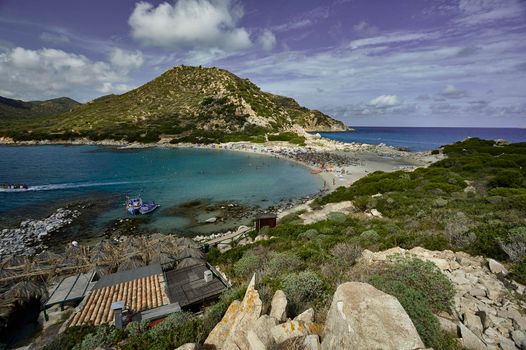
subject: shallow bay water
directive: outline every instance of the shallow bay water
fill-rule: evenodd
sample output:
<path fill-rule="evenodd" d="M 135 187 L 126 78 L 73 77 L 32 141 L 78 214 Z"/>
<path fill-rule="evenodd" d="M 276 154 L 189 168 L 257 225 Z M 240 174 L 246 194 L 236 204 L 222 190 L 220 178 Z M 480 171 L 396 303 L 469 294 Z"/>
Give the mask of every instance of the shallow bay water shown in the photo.
<path fill-rule="evenodd" d="M 188 218 L 172 214 L 168 209 L 195 200 L 210 202 L 233 203 L 245 206 L 267 208 L 283 201 L 315 195 L 323 186 L 323 180 L 310 173 L 309 169 L 299 164 L 263 155 L 215 150 L 159 148 L 131 149 L 121 150 L 107 147 L 46 145 L 42 146 L 0 146 L 0 183 L 23 183 L 30 186 L 28 191 L 15 192 L 0 190 L 0 217 L 11 215 L 31 217 L 35 213 L 75 198 L 95 198 L 105 195 L 113 201 L 110 206 L 106 205 L 104 212 L 98 214 L 97 225 L 103 226 L 116 219 L 128 217 L 123 205 L 126 195 L 141 195 L 145 201 L 155 200 L 162 207 L 145 222 L 145 229 L 164 232 L 184 231 L 191 223 Z M 202 219 L 207 214 L 200 213 Z"/>

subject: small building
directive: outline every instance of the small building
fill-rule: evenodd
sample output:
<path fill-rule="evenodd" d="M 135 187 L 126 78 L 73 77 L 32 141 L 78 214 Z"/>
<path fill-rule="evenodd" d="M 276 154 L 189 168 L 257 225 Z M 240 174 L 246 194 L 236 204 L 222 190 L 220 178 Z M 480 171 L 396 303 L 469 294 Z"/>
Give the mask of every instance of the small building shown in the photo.
<path fill-rule="evenodd" d="M 274 214 L 261 214 L 256 217 L 256 231 L 259 232 L 261 228 L 267 226 L 271 228 L 276 227 L 277 223 L 277 216 Z"/>
<path fill-rule="evenodd" d="M 185 258 L 178 262 L 177 267 L 164 270 L 160 264 L 156 264 L 103 276 L 98 280 L 84 300 L 79 306 L 79 310 L 72 318 L 69 326 L 88 324 L 96 325 L 106 323 L 122 326 L 128 322 L 144 320 L 153 321 L 161 319 L 172 313 L 187 309 L 199 308 L 202 304 L 218 296 L 230 286 L 212 266 L 199 259 Z"/>

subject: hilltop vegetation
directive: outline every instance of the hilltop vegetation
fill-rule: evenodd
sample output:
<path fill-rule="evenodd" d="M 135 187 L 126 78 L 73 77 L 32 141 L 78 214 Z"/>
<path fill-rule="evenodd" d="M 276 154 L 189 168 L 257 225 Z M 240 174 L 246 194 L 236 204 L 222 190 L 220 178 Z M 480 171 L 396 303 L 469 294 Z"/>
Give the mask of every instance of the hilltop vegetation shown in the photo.
<path fill-rule="evenodd" d="M 67 140 L 85 137 L 94 140 L 108 139 L 145 142 L 156 142 L 163 136 L 171 139 L 175 142 L 260 141 L 264 133 L 298 132 L 298 126 L 308 131 L 337 131 L 346 129 L 343 123 L 335 120 L 320 112 L 303 108 L 292 99 L 264 92 L 247 79 L 242 79 L 222 69 L 179 66 L 164 73 L 152 81 L 138 88 L 121 95 L 109 95 L 94 100 L 65 113 L 34 121 L 11 121 L 2 128 L 1 136 L 11 137 L 16 140 Z"/>
<path fill-rule="evenodd" d="M 24 101 L 11 99 L 0 96 L 0 121 L 4 121 L 8 120 L 12 121 L 40 117 L 52 116 L 66 112 L 79 105 L 80 103 L 69 98 L 65 97 L 42 101 Z"/>

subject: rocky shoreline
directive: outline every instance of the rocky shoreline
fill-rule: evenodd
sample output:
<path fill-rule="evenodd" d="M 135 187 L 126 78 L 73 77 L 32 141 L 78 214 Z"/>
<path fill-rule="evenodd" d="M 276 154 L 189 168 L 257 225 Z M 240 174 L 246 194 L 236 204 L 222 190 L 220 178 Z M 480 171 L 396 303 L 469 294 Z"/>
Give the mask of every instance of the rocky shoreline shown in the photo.
<path fill-rule="evenodd" d="M 42 240 L 47 237 L 68 225 L 72 224 L 74 219 L 78 218 L 81 213 L 75 209 L 73 210 L 60 208 L 51 215 L 43 219 L 30 220 L 25 220 L 20 223 L 19 227 L 15 228 L 7 228 L 0 231 L 0 257 L 11 255 L 16 255 L 29 256 L 48 248 Z"/>

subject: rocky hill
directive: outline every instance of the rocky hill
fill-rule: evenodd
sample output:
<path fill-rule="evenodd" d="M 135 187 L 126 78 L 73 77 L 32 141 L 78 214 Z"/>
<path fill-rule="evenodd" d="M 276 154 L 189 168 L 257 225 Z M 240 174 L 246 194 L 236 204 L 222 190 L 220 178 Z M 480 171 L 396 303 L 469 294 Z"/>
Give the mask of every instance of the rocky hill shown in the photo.
<path fill-rule="evenodd" d="M 242 79 L 223 69 L 179 66 L 169 70 L 147 84 L 121 95 L 109 95 L 94 100 L 65 113 L 48 119 L 44 122 L 20 125 L 12 128 L 2 136 L 10 136 L 16 139 L 67 139 L 86 137 L 94 140 L 107 139 L 149 142 L 156 141 L 161 137 L 171 138 L 176 142 L 194 142 L 246 140 L 269 133 L 293 132 L 299 135 L 305 131 L 342 131 L 347 129 L 344 124 L 318 111 L 306 109 L 290 98 L 275 95 L 261 91 L 257 86 L 246 79 Z"/>
<path fill-rule="evenodd" d="M 66 112 L 79 105 L 80 103 L 72 99 L 65 97 L 42 101 L 24 101 L 7 98 L 0 96 L 0 120 L 51 116 Z"/>

